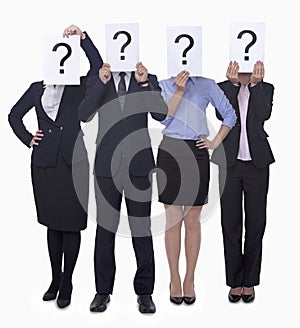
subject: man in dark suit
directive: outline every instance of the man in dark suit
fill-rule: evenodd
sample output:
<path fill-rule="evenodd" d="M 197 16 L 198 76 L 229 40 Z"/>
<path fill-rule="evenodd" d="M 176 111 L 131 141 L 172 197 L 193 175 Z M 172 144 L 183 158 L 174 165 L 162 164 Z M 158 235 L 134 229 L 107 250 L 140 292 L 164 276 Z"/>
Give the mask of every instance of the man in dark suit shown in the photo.
<path fill-rule="evenodd" d="M 263 81 L 264 73 L 264 67 L 262 62 L 258 61 L 255 65 L 252 73 L 239 73 L 239 65 L 235 62 L 230 63 L 227 72 L 228 81 L 221 82 L 219 85 L 226 95 L 234 108 L 238 118 L 235 126 L 223 141 L 223 145 L 214 150 L 211 161 L 219 165 L 219 177 L 221 201 L 221 215 L 226 271 L 226 284 L 231 287 L 228 297 L 230 302 L 237 302 L 242 298 L 245 303 L 252 302 L 255 298 L 254 286 L 258 285 L 260 276 L 262 252 L 262 243 L 266 222 L 266 207 L 269 179 L 269 165 L 275 161 L 267 138 L 268 136 L 264 129 L 264 122 L 270 118 L 272 109 L 274 86 Z M 243 219 L 243 207 L 245 214 L 245 241 L 242 245 Z"/>
<path fill-rule="evenodd" d="M 160 89 L 156 76 L 149 74 L 142 63 L 137 63 L 135 72 L 111 72 L 109 64 L 104 64 L 99 71 L 99 76 L 92 78 L 88 83 L 88 93 L 78 109 L 79 118 L 85 122 L 91 120 L 95 113 L 98 113 L 98 124 L 97 149 L 94 168 L 97 209 L 97 226 L 94 263 L 95 267 L 96 294 L 89 309 L 93 312 L 105 312 L 113 290 L 115 275 L 115 257 L 114 253 L 115 237 L 119 222 L 122 197 L 124 193 L 134 249 L 137 263 L 137 269 L 134 280 L 134 288 L 138 297 L 139 311 L 143 313 L 154 313 L 156 309 L 152 297 L 154 285 L 154 259 L 150 220 L 151 198 L 152 191 L 151 176 L 155 166 L 147 125 L 149 111 L 154 119 L 160 121 L 166 117 L 167 107 L 160 94 Z"/>

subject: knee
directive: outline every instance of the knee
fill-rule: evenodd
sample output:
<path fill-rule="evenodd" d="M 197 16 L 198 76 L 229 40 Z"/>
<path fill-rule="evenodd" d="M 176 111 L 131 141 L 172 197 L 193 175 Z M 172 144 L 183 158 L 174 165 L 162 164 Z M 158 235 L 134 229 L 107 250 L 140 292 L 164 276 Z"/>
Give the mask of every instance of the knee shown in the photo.
<path fill-rule="evenodd" d="M 195 232 L 200 230 L 200 216 L 196 217 L 188 217 L 184 219 L 184 222 L 186 231 L 191 232 Z"/>
<path fill-rule="evenodd" d="M 186 230 L 191 232 L 198 231 L 200 228 L 200 212 L 195 210 L 190 210 L 190 212 L 189 213 L 185 215 L 184 220 L 185 228 Z"/>

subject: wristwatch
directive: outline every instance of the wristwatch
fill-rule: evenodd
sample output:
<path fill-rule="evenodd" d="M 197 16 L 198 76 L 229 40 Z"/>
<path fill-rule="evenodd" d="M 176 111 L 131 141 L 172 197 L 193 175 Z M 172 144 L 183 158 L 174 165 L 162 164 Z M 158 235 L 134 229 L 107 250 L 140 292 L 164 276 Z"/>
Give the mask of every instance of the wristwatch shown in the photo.
<path fill-rule="evenodd" d="M 138 81 L 138 85 L 143 87 L 144 85 L 149 83 L 149 82 L 148 78 L 147 80 L 139 82 Z"/>

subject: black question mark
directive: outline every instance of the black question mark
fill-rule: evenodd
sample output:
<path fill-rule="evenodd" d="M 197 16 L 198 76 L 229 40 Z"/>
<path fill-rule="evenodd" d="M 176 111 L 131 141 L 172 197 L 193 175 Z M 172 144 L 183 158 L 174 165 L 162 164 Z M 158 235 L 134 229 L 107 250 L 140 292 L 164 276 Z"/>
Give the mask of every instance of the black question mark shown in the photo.
<path fill-rule="evenodd" d="M 185 48 L 184 52 L 183 50 L 183 55 L 181 55 L 185 58 L 186 58 L 187 53 L 194 45 L 194 40 L 190 35 L 186 34 L 182 34 L 180 35 L 175 39 L 175 43 L 179 43 L 179 42 L 181 38 L 187 38 L 190 42 L 189 46 Z M 187 65 L 187 61 L 188 60 L 184 59 L 183 58 L 182 63 L 183 65 Z"/>
<path fill-rule="evenodd" d="M 245 53 L 249 53 L 249 51 L 250 47 L 254 45 L 257 40 L 257 36 L 256 35 L 253 31 L 249 30 L 244 30 L 240 32 L 237 37 L 239 39 L 241 39 L 244 34 L 250 34 L 252 37 L 252 41 L 247 45 L 245 49 Z M 249 56 L 246 55 L 244 58 L 245 61 L 249 61 Z"/>
<path fill-rule="evenodd" d="M 116 40 L 120 34 L 122 34 L 126 35 L 127 39 L 127 40 L 123 45 L 121 48 L 121 53 L 123 53 L 124 54 L 125 48 L 130 44 L 132 39 L 130 34 L 126 31 L 118 31 L 118 33 L 117 31 L 113 37 L 114 40 Z M 125 55 L 122 55 L 120 56 L 120 60 L 125 60 Z"/>
<path fill-rule="evenodd" d="M 64 69 L 62 68 L 64 64 L 65 61 L 71 56 L 72 52 L 71 46 L 69 44 L 65 43 L 60 43 L 56 44 L 53 48 L 52 51 L 57 51 L 58 47 L 63 47 L 67 48 L 67 54 L 61 59 L 60 64 L 61 67 L 59 72 L 61 73 L 59 74 L 64 74 Z"/>

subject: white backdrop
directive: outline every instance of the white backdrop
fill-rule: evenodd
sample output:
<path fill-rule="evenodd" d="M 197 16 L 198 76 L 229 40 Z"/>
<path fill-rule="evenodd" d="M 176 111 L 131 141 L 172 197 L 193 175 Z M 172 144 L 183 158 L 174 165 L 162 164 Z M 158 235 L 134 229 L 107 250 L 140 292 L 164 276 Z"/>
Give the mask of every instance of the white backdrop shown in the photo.
<path fill-rule="evenodd" d="M 254 0 L 247 2 L 230 0 L 224 1 L 145 1 L 59 1 L 9 0 L 1 10 L 1 92 L 2 104 L 0 113 L 1 173 L 1 218 L 0 241 L 1 262 L 0 297 L 1 306 L 0 325 L 4 327 L 72 327 L 133 326 L 181 327 L 188 325 L 206 327 L 231 327 L 237 324 L 246 327 L 273 325 L 296 326 L 300 290 L 298 281 L 300 274 L 298 244 L 299 234 L 298 191 L 299 175 L 297 167 L 299 109 L 298 98 L 298 65 L 299 53 L 297 47 L 298 34 L 296 1 L 288 0 L 281 2 Z M 51 279 L 46 242 L 46 228 L 37 223 L 30 177 L 30 151 L 14 136 L 8 124 L 7 115 L 14 104 L 32 82 L 42 79 L 43 61 L 43 34 L 61 32 L 70 24 L 75 24 L 88 32 L 101 53 L 105 54 L 105 23 L 131 22 L 140 24 L 140 58 L 150 72 L 157 74 L 159 79 L 167 77 L 165 30 L 167 26 L 186 25 L 203 25 L 203 76 L 213 78 L 218 82 L 224 80 L 229 57 L 228 40 L 229 22 L 238 21 L 261 21 L 266 22 L 265 81 L 273 83 L 275 87 L 273 114 L 266 127 L 276 160 L 271 169 L 267 227 L 264 241 L 261 284 L 256 290 L 256 301 L 252 304 L 230 304 L 227 299 L 228 288 L 225 284 L 225 277 L 219 207 L 202 226 L 202 242 L 195 283 L 197 302 L 192 306 L 174 306 L 169 301 L 169 273 L 164 247 L 163 233 L 154 237 L 156 264 L 156 281 L 154 297 L 158 312 L 150 317 L 138 313 L 132 281 L 135 270 L 135 261 L 130 239 L 118 236 L 116 247 L 117 271 L 114 295 L 107 311 L 101 314 L 90 314 L 89 305 L 95 293 L 93 267 L 95 224 L 90 220 L 87 230 L 82 233 L 82 244 L 73 280 L 74 290 L 70 307 L 60 311 L 53 302 L 43 302 L 41 298 Z M 26 126 L 33 132 L 37 129 L 33 111 L 25 117 Z M 212 107 L 208 111 L 211 122 L 217 126 Z M 82 60 L 82 75 L 86 72 L 87 64 L 83 55 Z M 185 262 L 182 256 L 181 269 L 183 274 Z"/>

